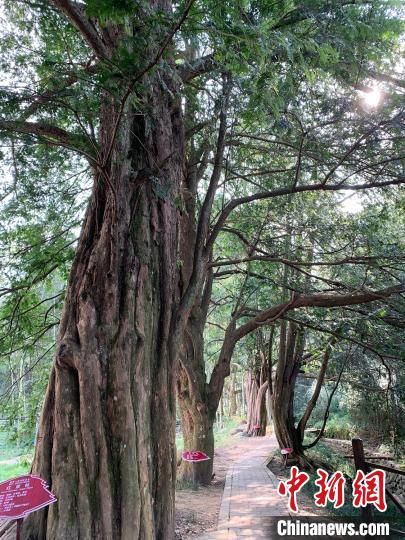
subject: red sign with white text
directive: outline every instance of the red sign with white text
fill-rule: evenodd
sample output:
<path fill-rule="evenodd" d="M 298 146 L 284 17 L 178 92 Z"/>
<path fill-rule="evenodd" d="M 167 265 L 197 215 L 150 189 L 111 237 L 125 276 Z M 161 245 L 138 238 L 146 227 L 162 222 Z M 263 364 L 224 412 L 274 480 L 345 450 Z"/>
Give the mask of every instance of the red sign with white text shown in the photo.
<path fill-rule="evenodd" d="M 184 461 L 193 462 L 198 462 L 205 461 L 211 459 L 208 455 L 201 451 L 195 450 L 197 451 L 186 451 L 182 452 L 182 458 Z"/>
<path fill-rule="evenodd" d="M 49 490 L 46 482 L 39 477 L 34 475 L 25 475 L 0 482 L 0 518 L 5 519 L 18 519 L 23 518 L 31 513 L 55 502 L 57 499 Z"/>

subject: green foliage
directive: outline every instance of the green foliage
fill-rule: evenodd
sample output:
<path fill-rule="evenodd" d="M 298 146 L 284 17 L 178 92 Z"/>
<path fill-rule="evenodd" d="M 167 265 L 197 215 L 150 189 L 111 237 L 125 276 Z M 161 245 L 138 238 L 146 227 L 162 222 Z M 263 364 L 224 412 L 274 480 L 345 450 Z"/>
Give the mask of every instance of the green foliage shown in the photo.
<path fill-rule="evenodd" d="M 341 471 L 348 477 L 353 478 L 355 474 L 355 470 L 352 461 L 344 458 L 342 455 L 334 450 L 326 444 L 321 442 L 314 448 L 308 451 L 308 455 L 315 463 L 321 467 L 326 465 L 326 469 L 332 471 Z"/>
<path fill-rule="evenodd" d="M 329 438 L 338 439 L 349 440 L 356 435 L 356 428 L 347 416 L 342 416 L 338 414 L 334 414 L 336 415 L 331 415 L 328 419 L 327 425 L 324 434 L 325 437 Z"/>
<path fill-rule="evenodd" d="M 220 447 L 232 443 L 232 438 L 231 431 L 233 430 L 240 424 L 241 420 L 239 417 L 235 417 L 231 418 L 225 417 L 222 422 L 222 426 L 214 425 L 214 432 L 215 446 Z"/>
<path fill-rule="evenodd" d="M 133 0 L 86 0 L 86 13 L 90 16 L 95 17 L 99 17 L 106 20 L 117 20 L 117 17 L 122 17 L 134 13 L 135 9 L 139 7 L 140 2 Z"/>
<path fill-rule="evenodd" d="M 23 475 L 29 472 L 29 465 L 25 463 L 7 464 L 1 464 L 0 469 L 0 482 L 17 476 Z"/>

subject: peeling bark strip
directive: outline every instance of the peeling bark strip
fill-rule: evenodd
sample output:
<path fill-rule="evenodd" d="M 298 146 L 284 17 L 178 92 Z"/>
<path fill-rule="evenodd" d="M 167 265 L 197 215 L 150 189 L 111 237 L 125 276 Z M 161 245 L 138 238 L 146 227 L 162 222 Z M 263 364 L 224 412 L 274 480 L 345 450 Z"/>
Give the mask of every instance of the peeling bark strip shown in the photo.
<path fill-rule="evenodd" d="M 145 78 L 150 124 L 147 131 L 143 118 L 135 114 L 128 102 L 116 130 L 119 103 L 106 100 L 100 118 L 100 149 L 108 149 L 115 136 L 110 158 L 103 169 L 94 169 L 94 185 L 71 272 L 60 327 L 56 357 L 46 396 L 32 471 L 46 480 L 58 501 L 51 508 L 35 513 L 25 520 L 23 538 L 27 540 L 50 539 L 119 539 L 124 540 L 170 538 L 174 529 L 175 433 L 175 406 L 174 383 L 176 352 L 174 317 L 178 304 L 177 252 L 179 229 L 179 214 L 174 201 L 179 197 L 184 169 L 183 124 L 176 80 L 165 72 L 153 74 L 172 91 L 166 91 L 150 77 Z M 159 182 L 159 192 L 152 183 Z"/>

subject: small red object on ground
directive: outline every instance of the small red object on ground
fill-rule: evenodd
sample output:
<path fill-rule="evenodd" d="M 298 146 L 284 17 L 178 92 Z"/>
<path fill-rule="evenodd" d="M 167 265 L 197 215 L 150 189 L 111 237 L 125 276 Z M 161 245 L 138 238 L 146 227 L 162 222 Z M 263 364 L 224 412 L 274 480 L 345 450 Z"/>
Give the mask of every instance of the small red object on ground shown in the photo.
<path fill-rule="evenodd" d="M 182 458 L 184 461 L 193 462 L 193 463 L 205 461 L 211 459 L 208 455 L 201 451 L 195 450 L 197 451 L 183 451 L 182 454 Z"/>
<path fill-rule="evenodd" d="M 0 519 L 20 519 L 25 517 L 31 513 L 53 503 L 58 499 L 50 492 L 45 481 L 39 477 L 34 475 L 25 475 L 4 481 L 0 483 Z"/>
<path fill-rule="evenodd" d="M 287 462 L 288 456 L 289 455 L 293 453 L 293 448 L 283 448 L 282 450 L 281 448 L 281 453 L 284 457 L 283 462 L 285 467 L 287 466 Z"/>

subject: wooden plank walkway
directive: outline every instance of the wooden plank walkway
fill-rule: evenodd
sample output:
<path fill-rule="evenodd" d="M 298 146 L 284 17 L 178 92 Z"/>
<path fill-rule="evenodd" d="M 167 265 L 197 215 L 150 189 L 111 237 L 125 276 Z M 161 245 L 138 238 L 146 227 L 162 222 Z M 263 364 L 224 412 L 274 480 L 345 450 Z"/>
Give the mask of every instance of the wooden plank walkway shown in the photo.
<path fill-rule="evenodd" d="M 217 531 L 201 536 L 199 540 L 241 540 L 267 538 L 271 538 L 271 518 L 277 516 L 290 516 L 285 498 L 280 497 L 277 493 L 277 480 L 273 473 L 265 466 L 265 462 L 272 451 L 278 448 L 276 438 L 273 436 L 256 439 L 257 443 L 253 449 L 245 453 L 228 471 L 219 515 Z"/>

